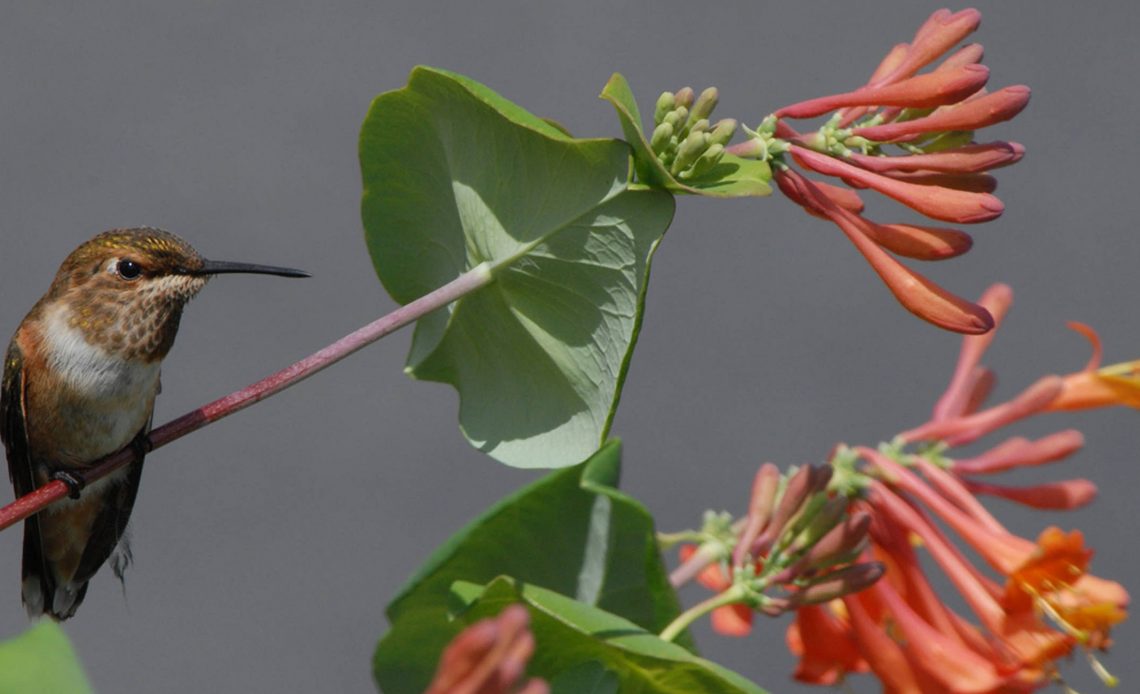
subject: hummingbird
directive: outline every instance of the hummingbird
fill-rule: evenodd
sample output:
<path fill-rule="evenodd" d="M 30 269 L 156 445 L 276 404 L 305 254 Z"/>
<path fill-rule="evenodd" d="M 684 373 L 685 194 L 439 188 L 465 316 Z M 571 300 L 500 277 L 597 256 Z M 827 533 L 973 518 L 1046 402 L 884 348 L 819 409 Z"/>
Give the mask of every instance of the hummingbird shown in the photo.
<path fill-rule="evenodd" d="M 63 261 L 49 289 L 21 322 L 6 352 L 0 396 L 0 433 L 16 498 L 58 478 L 67 484 L 70 496 L 24 521 L 21 596 L 30 617 L 46 614 L 58 621 L 72 617 L 84 598 L 91 578 L 110 557 L 112 570 L 120 582 L 131 557 L 126 534 L 128 520 L 137 495 L 155 400 L 160 390 L 160 368 L 175 339 L 185 304 L 216 274 L 251 273 L 307 278 L 306 272 L 289 268 L 206 260 L 181 237 L 154 227 L 107 230 L 79 246 Z M 94 462 L 129 445 L 135 448 L 135 461 L 83 489 L 81 473 Z"/>

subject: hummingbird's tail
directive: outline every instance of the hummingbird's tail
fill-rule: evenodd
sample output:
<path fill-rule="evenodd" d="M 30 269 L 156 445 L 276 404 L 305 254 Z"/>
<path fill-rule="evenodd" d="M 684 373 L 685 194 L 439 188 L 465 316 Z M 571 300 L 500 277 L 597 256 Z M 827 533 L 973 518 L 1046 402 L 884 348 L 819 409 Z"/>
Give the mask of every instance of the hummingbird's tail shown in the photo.
<path fill-rule="evenodd" d="M 78 501 L 61 500 L 60 505 L 25 520 L 22 578 L 22 598 L 29 615 L 34 618 L 45 614 L 58 621 L 71 618 L 84 599 L 90 579 L 110 557 L 114 575 L 122 581 L 124 567 L 130 562 L 130 551 L 126 544 L 126 530 L 141 478 L 142 460 L 137 460 L 125 469 L 88 488 Z"/>
<path fill-rule="evenodd" d="M 69 581 L 61 584 L 57 581 L 55 573 L 44 557 L 40 521 L 39 517 L 33 516 L 25 521 L 22 569 L 22 599 L 30 618 L 37 618 L 45 614 L 58 621 L 66 619 L 73 615 L 87 592 L 88 581 L 77 583 Z"/>

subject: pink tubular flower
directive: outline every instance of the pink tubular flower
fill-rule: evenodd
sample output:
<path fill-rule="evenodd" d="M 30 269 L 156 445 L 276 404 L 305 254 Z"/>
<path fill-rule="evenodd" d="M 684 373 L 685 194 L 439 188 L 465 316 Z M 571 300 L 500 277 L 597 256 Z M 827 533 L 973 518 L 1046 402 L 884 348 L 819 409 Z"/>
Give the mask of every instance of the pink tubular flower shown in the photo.
<path fill-rule="evenodd" d="M 793 165 L 837 180 L 853 188 L 873 190 L 899 202 L 927 218 L 957 224 L 975 224 L 992 220 L 1004 213 L 1004 205 L 993 194 L 997 180 L 987 172 L 1016 163 L 1024 154 L 1024 146 L 1009 142 L 973 143 L 974 131 L 1014 117 L 1028 104 L 1029 88 L 1018 85 L 986 93 L 989 70 L 981 64 L 983 49 L 975 43 L 950 52 L 979 26 L 980 14 L 974 9 L 954 13 L 939 9 L 919 28 L 911 42 L 894 46 L 865 85 L 847 92 L 811 99 L 779 109 L 753 133 L 754 140 L 727 148 L 736 155 L 772 158 L 774 177 L 782 193 L 814 216 L 826 218 L 839 226 L 904 307 L 921 318 L 949 330 L 972 334 L 984 333 L 993 326 L 985 310 L 956 297 L 895 260 L 890 254 L 923 261 L 943 260 L 965 254 L 972 246 L 972 238 L 962 231 L 911 223 L 883 224 L 862 218 L 862 202 L 853 191 L 811 180 L 792 169 Z M 814 118 L 832 113 L 832 117 L 814 132 L 800 134 L 787 123 L 791 119 Z M 919 72 L 942 57 L 942 63 L 926 73 Z"/>
<path fill-rule="evenodd" d="M 442 654 L 436 674 L 425 694 L 548 694 L 549 686 L 540 679 L 525 680 L 524 669 L 534 649 L 534 639 L 528 627 L 529 617 L 525 608 L 520 605 L 513 605 L 506 608 L 499 616 L 482 620 L 468 627 L 451 641 Z"/>

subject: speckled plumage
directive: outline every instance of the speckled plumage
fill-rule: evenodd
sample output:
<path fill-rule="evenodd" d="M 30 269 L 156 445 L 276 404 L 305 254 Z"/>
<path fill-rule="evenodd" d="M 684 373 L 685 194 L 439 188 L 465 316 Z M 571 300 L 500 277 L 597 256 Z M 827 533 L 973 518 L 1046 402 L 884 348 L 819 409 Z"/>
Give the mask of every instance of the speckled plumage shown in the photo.
<path fill-rule="evenodd" d="M 10 476 L 17 496 L 26 495 L 61 474 L 77 492 L 76 476 L 95 462 L 145 436 L 150 427 L 161 363 L 173 345 L 184 306 L 215 273 L 252 273 L 302 277 L 308 274 L 294 269 L 204 260 L 189 244 L 169 232 L 147 227 L 106 231 L 80 246 L 65 259 L 47 293 L 35 304 L 18 328 L 7 350 L 0 393 L 0 437 L 5 445 Z M 79 497 L 61 501 L 25 521 L 22 597 L 30 615 L 46 614 L 58 620 L 72 616 L 86 593 L 88 581 L 109 558 L 118 578 L 131 557 L 124 536 L 141 477 L 143 449 L 139 447 L 135 462 L 88 486 Z"/>
<path fill-rule="evenodd" d="M 83 468 L 102 457 L 122 448 L 148 431 L 159 384 L 159 365 L 172 346 L 184 304 L 203 287 L 209 277 L 195 274 L 205 261 L 179 237 L 159 229 L 142 228 L 107 231 L 78 247 L 62 264 L 48 292 L 34 306 L 15 333 L 6 355 L 0 407 L 0 435 L 6 446 L 10 477 L 19 497 L 48 482 L 56 471 Z M 123 537 L 140 482 L 142 459 L 87 488 L 80 498 L 62 501 L 25 522 L 22 597 L 30 615 L 47 614 L 59 620 L 72 616 L 86 593 L 88 582 L 119 546 L 112 566 L 119 578 L 130 556 Z M 139 264 L 139 276 L 127 279 L 118 270 L 123 259 Z"/>

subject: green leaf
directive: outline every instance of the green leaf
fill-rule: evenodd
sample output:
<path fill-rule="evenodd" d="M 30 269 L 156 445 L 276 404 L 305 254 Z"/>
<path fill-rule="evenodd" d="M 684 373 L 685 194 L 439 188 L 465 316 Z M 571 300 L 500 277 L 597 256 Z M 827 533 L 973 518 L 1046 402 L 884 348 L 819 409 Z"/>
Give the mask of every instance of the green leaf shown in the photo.
<path fill-rule="evenodd" d="M 659 632 L 681 613 L 658 550 L 653 518 L 640 503 L 617 490 L 621 463 L 621 442 L 612 439 L 584 464 L 553 473 L 502 500 L 438 548 L 386 609 L 392 628 L 377 647 L 374 675 L 389 694 L 421 692 L 429 680 L 445 638 L 411 653 L 409 642 L 425 641 L 423 623 L 442 629 L 440 613 L 448 605 L 451 585 L 458 579 L 483 584 L 504 573 L 601 607 L 651 631 Z M 691 637 L 682 633 L 677 642 L 692 648 Z M 406 672 L 415 669 L 419 677 L 409 679 Z M 390 664 L 400 670 L 393 674 L 385 670 Z"/>
<path fill-rule="evenodd" d="M 604 665 L 597 661 L 589 661 L 558 674 L 549 682 L 551 694 L 619 694 L 620 679 L 616 673 L 606 669 Z"/>
<path fill-rule="evenodd" d="M 361 128 L 360 153 L 364 188 L 362 214 L 368 247 L 381 282 L 398 303 L 406 303 L 485 263 L 494 277 L 491 284 L 418 321 L 405 370 L 415 378 L 452 384 L 460 394 L 460 427 L 473 446 L 512 466 L 556 468 L 577 464 L 594 452 L 607 436 L 640 325 L 651 258 L 673 215 L 673 197 L 661 191 L 627 190 L 629 147 L 616 139 L 576 139 L 465 77 L 424 67 L 413 70 L 407 87 L 378 96 Z"/>
<path fill-rule="evenodd" d="M 91 692 L 81 665 L 63 629 L 54 621 L 44 620 L 33 625 L 19 636 L 0 642 L 0 694 L 77 694 Z"/>
<path fill-rule="evenodd" d="M 611 103 L 616 110 L 625 137 L 633 149 L 634 167 L 639 181 L 649 186 L 668 190 L 672 192 L 717 197 L 767 196 L 771 193 L 770 181 L 772 172 L 767 162 L 726 154 L 715 167 L 696 179 L 683 183 L 674 178 L 664 167 L 653 152 L 641 126 L 641 117 L 634 97 L 627 81 L 620 73 L 615 73 L 605 86 L 600 96 Z"/>
<path fill-rule="evenodd" d="M 466 624 L 497 614 L 509 604 L 521 602 L 529 608 L 536 647 L 527 670 L 529 675 L 555 680 L 565 672 L 578 670 L 583 663 L 596 662 L 617 676 L 621 692 L 650 692 L 657 694 L 764 694 L 764 690 L 734 672 L 696 656 L 678 645 L 664 641 L 625 619 L 543 588 L 503 577 L 483 587 L 467 583 L 457 583 L 452 592 L 471 607 L 460 615 Z"/>

